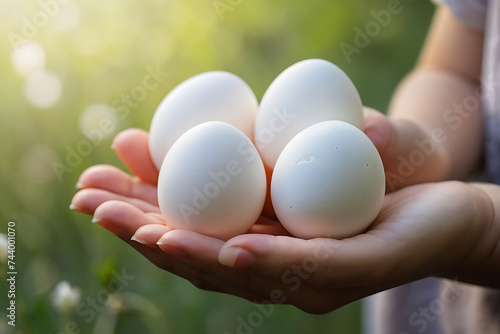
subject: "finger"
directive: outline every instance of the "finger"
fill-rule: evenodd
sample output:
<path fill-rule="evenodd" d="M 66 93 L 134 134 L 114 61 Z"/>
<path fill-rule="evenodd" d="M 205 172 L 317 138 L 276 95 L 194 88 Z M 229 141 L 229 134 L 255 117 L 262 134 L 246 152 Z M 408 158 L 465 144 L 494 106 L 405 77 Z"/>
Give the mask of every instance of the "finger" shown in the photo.
<path fill-rule="evenodd" d="M 183 259 L 193 258 L 199 261 L 216 264 L 219 251 L 225 241 L 202 235 L 193 231 L 183 230 L 172 230 L 161 237 L 157 243 L 162 250 L 168 253 Z M 184 247 L 187 245 L 192 245 L 188 247 Z"/>
<path fill-rule="evenodd" d="M 203 281 L 196 277 L 197 270 L 184 262 L 164 252 L 157 247 L 153 247 L 141 244 L 130 240 L 128 243 L 151 262 L 158 267 L 168 272 L 185 279 L 192 283 L 194 286 L 204 290 L 219 292 L 219 288 L 213 286 L 208 283 Z"/>
<path fill-rule="evenodd" d="M 95 211 L 96 223 L 105 228 L 131 245 L 147 257 L 154 263 L 160 267 L 176 274 L 189 280 L 196 286 L 205 289 L 233 294 L 251 300 L 255 300 L 261 297 L 253 292 L 241 288 L 208 272 L 204 267 L 190 265 L 179 261 L 178 257 L 174 257 L 167 253 L 159 253 L 150 247 L 146 248 L 145 246 L 133 241 L 132 237 L 139 228 L 145 226 L 152 226 L 149 224 L 157 224 L 157 219 L 146 214 L 134 206 L 120 201 L 108 201 L 99 206 Z M 210 256 L 205 256 L 202 261 L 211 262 L 217 261 L 210 261 Z M 158 224 L 158 228 L 165 230 L 169 228 Z M 226 267 L 222 269 L 228 271 L 232 269 Z M 219 251 L 210 253 L 216 255 Z"/>
<path fill-rule="evenodd" d="M 364 106 L 365 129 L 365 133 L 371 140 L 379 151 L 379 153 L 387 158 L 403 154 L 410 149 L 418 148 L 416 145 L 415 140 L 427 138 L 427 133 L 422 127 L 411 121 L 388 117 L 380 112 Z"/>
<path fill-rule="evenodd" d="M 388 193 L 409 185 L 428 182 L 440 181 L 446 179 L 446 170 L 448 163 L 448 159 L 445 151 L 442 145 L 433 140 L 431 136 L 425 128 L 409 120 L 387 117 L 373 109 L 365 108 L 365 124 L 366 122 L 365 134 L 369 137 L 376 147 L 382 159 L 386 173 L 386 189 Z"/>
<path fill-rule="evenodd" d="M 96 223 L 105 228 L 131 245 L 154 264 L 163 269 L 173 273 L 190 281 L 196 286 L 207 290 L 218 291 L 218 288 L 213 286 L 208 283 L 200 281 L 197 276 L 198 270 L 174 257 L 162 251 L 157 247 L 156 242 L 148 245 L 144 244 L 141 240 L 133 240 L 135 230 L 142 230 L 142 234 L 138 237 L 146 239 L 151 235 L 153 231 L 162 231 L 158 238 L 171 229 L 166 226 L 158 223 L 158 219 L 142 212 L 142 211 L 133 206 L 123 202 L 115 201 L 109 201 L 98 207 L 95 213 Z"/>
<path fill-rule="evenodd" d="M 149 146 L 148 144 L 149 136 L 146 131 L 138 129 L 127 129 L 118 134 L 114 139 L 112 147 L 120 159 L 131 172 L 142 180 L 150 184 L 155 185 L 157 184 L 158 176 L 158 171 L 152 161 L 149 151 Z"/>
<path fill-rule="evenodd" d="M 157 196 L 157 191 L 156 187 L 148 183 L 142 182 L 140 179 L 133 177 L 119 169 L 113 166 L 105 165 L 97 165 L 89 168 L 82 173 L 77 184 L 79 188 L 97 188 L 128 197 L 141 199 L 154 205 L 158 205 Z"/>
<path fill-rule="evenodd" d="M 280 278 L 266 277 L 258 275 L 249 270 L 240 270 L 221 265 L 218 261 L 218 255 L 222 246 L 225 241 L 202 235 L 192 231 L 182 230 L 172 230 L 163 235 L 157 243 L 161 249 L 167 253 L 180 259 L 194 266 L 199 268 L 197 275 L 201 280 L 207 282 L 213 286 L 217 287 L 220 291 L 242 297 L 251 301 L 258 302 L 268 300 L 271 293 L 277 288 L 283 287 Z"/>
<path fill-rule="evenodd" d="M 190 231 L 167 232 L 162 242 L 168 244 L 172 247 L 183 247 L 182 244 L 195 245 L 196 252 L 202 256 L 191 261 L 179 263 L 174 261 L 169 253 L 165 253 L 163 258 L 152 249 L 152 254 L 142 251 L 152 262 L 161 267 L 189 280 L 192 284 L 201 289 L 238 296 L 257 303 L 292 304 L 307 312 L 319 314 L 329 312 L 350 302 L 370 294 L 363 289 L 345 289 L 329 294 L 315 289 L 295 280 L 287 281 L 288 277 L 279 279 L 277 284 L 274 279 L 256 275 L 249 271 L 234 270 L 210 264 L 215 261 L 218 245 L 206 244 L 213 242 L 212 238 L 205 238 Z M 162 231 L 171 231 L 168 227 L 161 225 L 143 225 L 136 231 L 135 236 L 143 239 L 150 243 L 154 243 L 164 235 Z M 184 250 L 193 253 L 193 248 Z M 160 245 L 164 250 L 166 245 Z"/>
<path fill-rule="evenodd" d="M 197 287 L 207 290 L 220 292 L 238 296 L 254 302 L 269 303 L 292 304 L 310 313 L 324 313 L 341 306 L 353 300 L 354 295 L 364 296 L 369 293 L 358 291 L 339 291 L 333 295 L 320 292 L 319 296 L 316 290 L 306 285 L 307 281 L 296 281 L 300 277 L 279 276 L 277 282 L 271 278 L 263 277 L 248 270 L 236 270 L 218 265 L 215 261 L 220 250 L 221 241 L 211 238 L 202 236 L 190 231 L 170 231 L 164 241 L 175 247 L 191 245 L 201 256 L 190 263 L 187 263 L 151 247 L 146 247 L 128 239 L 137 227 L 136 236 L 140 232 L 150 237 L 156 234 L 155 238 L 158 238 L 160 233 L 169 228 L 163 225 L 153 223 L 155 219 L 132 206 L 121 202 L 112 201 L 103 204 L 96 211 L 96 215 L 99 219 L 98 223 L 126 241 L 159 267 L 185 278 Z"/>
<path fill-rule="evenodd" d="M 120 238 L 124 239 L 128 242 L 140 226 L 151 224 L 159 224 L 157 219 L 146 214 L 141 210 L 135 206 L 121 201 L 112 200 L 103 203 L 97 207 L 94 213 L 95 222 L 109 230 Z"/>
<path fill-rule="evenodd" d="M 140 243 L 154 248 L 158 248 L 157 243 L 160 238 L 166 233 L 172 230 L 171 228 L 165 225 L 159 224 L 147 224 L 139 227 L 135 233 L 131 238 L 131 240 L 135 241 Z"/>
<path fill-rule="evenodd" d="M 369 137 L 379 152 L 383 152 L 390 142 L 392 138 L 393 130 L 389 120 L 385 115 L 379 112 L 372 108 L 364 107 L 365 134 Z"/>
<path fill-rule="evenodd" d="M 250 271 L 237 271 L 217 264 L 213 265 L 221 242 L 217 241 L 213 244 L 214 239 L 202 236 L 190 231 L 173 231 L 165 234 L 162 243 L 168 244 L 172 247 L 180 247 L 184 244 L 195 245 L 196 252 L 191 246 L 189 251 L 194 258 L 195 252 L 202 256 L 188 262 L 180 262 L 168 253 L 158 254 L 152 246 L 150 250 L 146 250 L 138 244 L 132 245 L 159 267 L 172 272 L 189 280 L 192 284 L 201 289 L 234 295 L 244 298 L 253 302 L 264 303 L 293 304 L 307 312 L 314 313 L 324 313 L 353 301 L 353 292 L 341 291 L 335 294 L 333 299 L 331 294 L 322 293 L 318 294 L 313 288 L 303 285 L 298 289 L 295 282 L 287 282 L 280 278 L 277 284 L 273 279 L 255 275 Z M 171 231 L 168 227 L 163 225 L 150 224 L 141 226 L 134 235 L 150 244 L 154 243 L 164 235 L 163 231 Z M 128 219 L 139 220 L 141 212 L 134 214 L 128 214 L 120 218 L 121 222 Z M 118 217 L 112 213 L 112 219 Z M 160 245 L 164 250 L 166 245 Z"/>
<path fill-rule="evenodd" d="M 387 261 L 384 257 L 390 250 L 391 246 L 382 238 L 368 234 L 364 234 L 351 238 L 340 240 L 322 238 L 305 240 L 286 236 L 252 235 L 241 235 L 227 241 L 221 249 L 218 259 L 222 264 L 238 268 L 250 268 L 258 273 L 274 276 L 288 277 L 292 280 L 294 275 L 307 278 L 307 283 L 328 289 L 343 287 L 361 286 L 376 282 L 378 273 L 387 274 L 383 269 Z"/>
<path fill-rule="evenodd" d="M 159 221 L 157 222 L 161 224 L 167 225 L 166 220 L 163 216 L 162 214 L 153 212 L 147 212 L 146 214 L 155 219 Z"/>
<path fill-rule="evenodd" d="M 96 208 L 105 202 L 113 200 L 121 201 L 132 205 L 145 212 L 151 212 L 158 213 L 160 212 L 158 207 L 140 199 L 132 198 L 110 192 L 105 190 L 92 188 L 84 189 L 77 192 L 73 198 L 71 203 L 75 210 L 86 214 L 93 215 Z"/>
<path fill-rule="evenodd" d="M 319 268 L 310 268 L 308 264 L 304 264 L 302 259 L 296 264 L 291 258 L 283 260 L 283 252 L 278 255 L 281 259 L 279 263 L 282 267 L 278 270 L 270 270 L 266 268 L 256 271 L 255 267 L 236 270 L 222 266 L 217 263 L 223 241 L 201 235 L 191 231 L 172 230 L 164 235 L 158 242 L 161 249 L 200 268 L 197 277 L 220 289 L 220 291 L 242 297 L 254 302 L 265 303 L 291 304 L 311 313 L 324 313 L 353 301 L 355 297 L 360 298 L 369 294 L 374 289 L 352 288 L 338 290 L 331 287 L 332 292 L 318 288 L 315 276 L 323 275 Z"/>

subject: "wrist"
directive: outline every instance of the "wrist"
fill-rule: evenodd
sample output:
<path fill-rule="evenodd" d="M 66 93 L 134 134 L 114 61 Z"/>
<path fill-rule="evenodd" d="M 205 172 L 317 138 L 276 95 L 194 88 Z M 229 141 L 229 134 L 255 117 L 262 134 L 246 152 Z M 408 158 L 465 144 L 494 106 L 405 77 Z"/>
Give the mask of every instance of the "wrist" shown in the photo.
<path fill-rule="evenodd" d="M 500 212 L 500 187 L 492 184 L 472 183 L 468 185 L 470 189 L 470 202 L 473 207 L 475 212 L 475 216 L 471 223 L 475 228 L 479 229 L 479 233 L 474 246 L 460 264 L 451 272 L 443 276 L 469 283 L 497 288 L 500 288 L 500 225 L 498 212 Z"/>

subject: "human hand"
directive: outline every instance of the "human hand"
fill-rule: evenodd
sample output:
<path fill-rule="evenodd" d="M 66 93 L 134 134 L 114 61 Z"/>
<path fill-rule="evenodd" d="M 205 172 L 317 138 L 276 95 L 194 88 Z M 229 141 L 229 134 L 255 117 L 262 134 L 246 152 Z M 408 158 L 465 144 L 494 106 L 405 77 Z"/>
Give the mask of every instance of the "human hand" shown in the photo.
<path fill-rule="evenodd" d="M 197 267 L 200 279 L 222 279 L 221 283 L 215 290 L 235 294 L 233 289 L 225 287 L 224 282 L 232 283 L 248 292 L 251 300 L 259 302 L 288 303 L 311 313 L 325 313 L 358 299 L 383 290 L 428 276 L 442 276 L 454 278 L 457 273 L 473 264 L 487 252 L 479 243 L 485 231 L 484 222 L 492 220 L 492 211 L 486 196 L 476 189 L 458 181 L 411 186 L 387 195 L 381 213 L 366 233 L 342 240 L 322 238 L 306 240 L 291 237 L 256 234 L 248 234 L 237 236 L 226 242 L 188 231 L 164 231 L 152 225 L 141 226 L 134 236 L 154 249 L 157 245 L 166 253 L 179 257 L 187 264 Z M 240 270 L 229 272 L 226 266 Z"/>
<path fill-rule="evenodd" d="M 174 257 L 170 256 L 157 247 L 148 247 L 130 239 L 136 230 L 143 225 L 147 225 L 156 232 L 160 231 L 164 233 L 170 230 L 161 214 L 158 206 L 156 185 L 158 178 L 158 171 L 153 163 L 149 154 L 148 141 L 148 133 L 142 130 L 134 129 L 128 129 L 117 135 L 113 143 L 113 148 L 120 159 L 133 174 L 132 176 L 113 166 L 105 165 L 92 166 L 82 173 L 77 184 L 79 190 L 72 200 L 71 206 L 73 210 L 94 216 L 93 222 L 104 227 L 138 250 L 142 254 L 159 267 L 189 280 L 196 285 L 202 284 L 198 278 L 198 268 L 188 265 Z M 264 211 L 262 217 L 251 228 L 248 232 L 281 235 L 290 235 L 287 231 L 276 221 L 264 215 L 274 216 L 272 208 L 267 207 Z M 202 282 L 204 287 L 209 288 L 211 279 Z M 225 282 L 226 287 L 231 285 Z M 245 292 L 239 292 L 244 296 Z"/>
<path fill-rule="evenodd" d="M 449 158 L 446 154 L 446 150 L 441 145 L 446 139 L 445 134 L 441 130 L 428 131 L 420 125 L 409 120 L 388 117 L 373 109 L 364 107 L 365 121 L 365 133 L 372 141 L 378 150 L 383 162 L 386 174 L 386 192 L 391 192 L 409 185 L 430 182 L 442 181 L 448 178 Z"/>
<path fill-rule="evenodd" d="M 387 195 L 380 214 L 366 233 L 342 240 L 322 238 L 306 240 L 290 237 L 279 223 L 263 216 L 247 234 L 238 236 L 226 242 L 190 231 L 170 230 L 157 208 L 155 182 L 157 173 L 147 154 L 147 134 L 136 130 L 128 130 L 117 137 L 114 147 L 118 155 L 137 177 L 132 177 L 110 166 L 95 166 L 83 173 L 80 179 L 81 191 L 76 194 L 72 202 L 80 211 L 95 215 L 100 225 L 108 229 L 134 247 L 157 266 L 187 279 L 200 288 L 232 294 L 256 302 L 287 303 L 311 313 L 328 312 L 348 303 L 376 292 L 427 276 L 454 273 L 474 262 L 484 253 L 484 249 L 477 245 L 483 233 L 485 222 L 491 221 L 492 211 L 491 204 L 482 191 L 463 183 L 451 182 L 411 186 Z"/>

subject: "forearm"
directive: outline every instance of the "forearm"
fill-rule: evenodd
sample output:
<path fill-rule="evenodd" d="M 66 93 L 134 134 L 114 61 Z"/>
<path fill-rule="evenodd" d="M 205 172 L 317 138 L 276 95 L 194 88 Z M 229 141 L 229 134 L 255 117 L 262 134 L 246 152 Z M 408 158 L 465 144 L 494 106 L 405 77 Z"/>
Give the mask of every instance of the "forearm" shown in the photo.
<path fill-rule="evenodd" d="M 411 121 L 420 127 L 415 130 L 416 134 L 407 137 L 412 139 L 407 145 L 423 152 L 427 160 L 425 165 L 434 167 L 432 173 L 436 173 L 434 179 L 463 179 L 469 176 L 477 166 L 480 160 L 482 147 L 482 115 L 477 84 L 465 77 L 453 73 L 426 67 L 418 67 L 399 86 L 391 103 L 389 113 L 395 123 L 407 121 Z M 422 142 L 426 136 L 432 142 L 427 141 L 427 146 L 417 144 Z M 428 154 L 424 147 L 430 148 L 433 144 L 432 154 Z M 432 171 L 422 171 L 424 175 Z"/>
<path fill-rule="evenodd" d="M 470 185 L 479 191 L 475 193 L 475 200 L 470 201 L 475 204 L 476 200 L 486 203 L 490 210 L 482 210 L 477 214 L 478 220 L 470 222 L 473 224 L 477 224 L 481 226 L 482 230 L 481 236 L 477 241 L 476 245 L 471 251 L 467 258 L 456 269 L 442 276 L 473 284 L 485 286 L 500 289 L 500 186 L 492 184 L 480 183 L 474 183 Z"/>
<path fill-rule="evenodd" d="M 455 18 L 448 8 L 440 6 L 437 11 L 415 70 L 407 76 L 397 89 L 390 107 L 389 114 L 396 119 L 413 121 L 422 132 L 429 134 L 435 141 L 436 147 L 440 148 L 434 156 L 427 156 L 428 162 L 443 170 L 442 179 L 463 179 L 469 176 L 478 164 L 481 155 L 482 139 L 482 116 L 479 95 L 481 68 L 482 64 L 483 34 L 464 25 Z M 432 137 L 433 131 L 441 135 Z M 437 181 L 435 177 L 429 181 Z"/>

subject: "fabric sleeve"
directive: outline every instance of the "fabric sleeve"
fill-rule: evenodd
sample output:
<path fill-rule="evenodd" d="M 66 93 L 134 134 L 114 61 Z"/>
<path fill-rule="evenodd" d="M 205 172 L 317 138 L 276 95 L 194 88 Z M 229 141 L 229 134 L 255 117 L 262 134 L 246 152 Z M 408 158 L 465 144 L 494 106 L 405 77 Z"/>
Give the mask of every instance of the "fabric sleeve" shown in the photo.
<path fill-rule="evenodd" d="M 431 0 L 436 4 L 441 4 L 445 5 L 450 8 L 452 12 L 458 20 L 467 25 L 475 29 L 480 30 L 484 30 L 487 4 L 488 0 Z"/>

